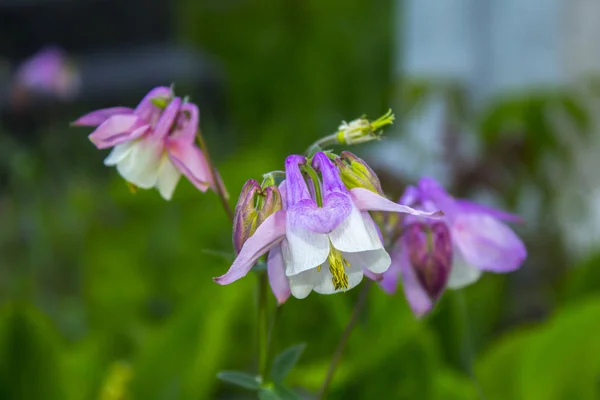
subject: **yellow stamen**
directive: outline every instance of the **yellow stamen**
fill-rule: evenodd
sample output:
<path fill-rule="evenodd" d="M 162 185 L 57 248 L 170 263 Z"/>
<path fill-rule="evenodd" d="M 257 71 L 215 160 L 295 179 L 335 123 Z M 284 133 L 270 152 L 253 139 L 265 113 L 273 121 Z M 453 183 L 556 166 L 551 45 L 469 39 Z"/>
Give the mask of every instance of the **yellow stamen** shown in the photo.
<path fill-rule="evenodd" d="M 345 268 L 349 267 L 350 263 L 345 259 L 343 257 L 340 251 L 336 249 L 330 243 L 330 251 L 328 257 L 329 266 L 329 270 L 332 275 L 332 281 L 333 285 L 336 290 L 349 288 L 348 276 L 345 271 Z M 320 270 L 320 267 L 317 269 Z"/>

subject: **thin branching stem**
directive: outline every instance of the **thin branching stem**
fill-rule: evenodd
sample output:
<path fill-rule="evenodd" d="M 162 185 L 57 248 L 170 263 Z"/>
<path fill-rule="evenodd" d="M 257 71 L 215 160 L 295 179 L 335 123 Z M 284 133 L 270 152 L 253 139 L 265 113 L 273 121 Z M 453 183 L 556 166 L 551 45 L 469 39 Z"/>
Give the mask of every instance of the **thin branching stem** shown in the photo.
<path fill-rule="evenodd" d="M 233 221 L 234 214 L 226 194 L 224 190 L 224 183 L 222 183 L 217 172 L 216 168 L 213 163 L 207 146 L 203 136 L 200 128 L 199 127 L 196 136 L 198 142 L 200 147 L 203 152 L 210 170 L 211 175 L 214 186 L 214 189 L 218 197 L 225 212 L 230 220 Z"/>
<path fill-rule="evenodd" d="M 370 280 L 366 280 L 359 295 L 352 312 L 351 318 L 346 327 L 339 341 L 336 349 L 329 366 L 328 371 L 317 398 L 321 399 L 325 398 L 330 385 L 333 379 L 336 369 L 340 362 L 347 343 L 355 326 L 357 323 L 366 303 L 366 301 L 370 287 L 372 283 Z"/>

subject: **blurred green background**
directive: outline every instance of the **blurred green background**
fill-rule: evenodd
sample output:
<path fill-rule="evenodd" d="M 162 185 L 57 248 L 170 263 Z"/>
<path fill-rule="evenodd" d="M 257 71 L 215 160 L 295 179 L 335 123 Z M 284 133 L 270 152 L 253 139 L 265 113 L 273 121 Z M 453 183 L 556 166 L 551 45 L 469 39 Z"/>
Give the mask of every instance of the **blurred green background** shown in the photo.
<path fill-rule="evenodd" d="M 387 136 L 403 135 L 403 122 L 430 93 L 441 93 L 450 106 L 453 123 L 473 127 L 484 145 L 473 169 L 490 175 L 455 174 L 449 189 L 463 197 L 491 187 L 495 203 L 514 212 L 527 187 L 537 187 L 541 196 L 539 218 L 516 228 L 525 240 L 531 255 L 522 270 L 509 276 L 485 275 L 481 281 L 461 292 L 447 292 L 433 313 L 419 322 L 411 315 L 401 292 L 391 298 L 374 286 L 331 387 L 330 399 L 600 399 L 600 253 L 597 249 L 573 258 L 552 215 L 557 186 L 547 175 L 547 162 L 567 166 L 573 161 L 548 117 L 547 104 L 560 105 L 574 124 L 568 135 L 585 137 L 592 123 L 579 85 L 553 91 L 527 91 L 492 101 L 477 113 L 465 106 L 467 95 L 459 84 L 401 78 L 392 70 L 397 30 L 392 0 L 357 1 L 182 1 L 175 2 L 173 20 L 177 43 L 200 49 L 218 63 L 224 82 L 224 123 L 206 100 L 193 98 L 203 111 L 202 128 L 234 202 L 244 181 L 281 167 L 287 154 L 303 152 L 315 139 L 333 132 L 340 122 L 366 114 L 374 119 L 392 106 L 399 120 Z M 231 253 L 231 227 L 214 193 L 201 194 L 182 179 L 171 202 L 164 202 L 155 190 L 131 193 L 116 172 L 101 165 L 107 152 L 96 150 L 87 140 L 88 129 L 68 128 L 68 123 L 98 104 L 79 102 L 32 115 L 40 120 L 33 140 L 22 140 L 19 132 L 0 125 L 0 165 L 3 172 L 0 209 L 0 399 L 250 399 L 254 395 L 216 380 L 218 370 L 255 370 L 255 276 L 250 276 L 224 288 L 211 281 L 230 266 L 218 253 Z M 350 317 L 359 289 L 331 297 L 314 294 L 301 301 L 291 298 L 279 311 L 271 345 L 273 354 L 303 341 L 308 347 L 286 382 L 308 395 L 318 392 L 339 337 Z M 380 170 L 384 186 L 394 198 L 400 194 L 408 178 Z M 135 106 L 136 98 L 122 100 L 119 105 Z M 187 87 L 183 84 L 175 89 L 183 96 Z M 510 134 L 503 130 L 510 120 Z M 592 80 L 583 83 L 593 89 Z"/>

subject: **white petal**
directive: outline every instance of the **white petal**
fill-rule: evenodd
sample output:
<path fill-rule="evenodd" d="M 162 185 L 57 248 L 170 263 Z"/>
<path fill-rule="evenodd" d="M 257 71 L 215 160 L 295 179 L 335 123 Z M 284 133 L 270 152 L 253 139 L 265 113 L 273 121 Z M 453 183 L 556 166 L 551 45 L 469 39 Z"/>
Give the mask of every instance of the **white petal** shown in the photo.
<path fill-rule="evenodd" d="M 128 156 L 135 142 L 131 141 L 114 146 L 111 152 L 104 161 L 105 166 L 111 166 L 115 165 L 121 161 Z"/>
<path fill-rule="evenodd" d="M 357 252 L 384 248 L 381 242 L 373 221 L 369 218 L 364 218 L 358 208 L 353 205 L 350 215 L 336 228 L 328 235 L 332 243 L 336 249 L 345 252 Z"/>
<path fill-rule="evenodd" d="M 343 253 L 344 258 L 349 262 L 351 266 L 356 266 L 361 268 L 365 268 L 375 273 L 379 274 L 387 271 L 391 263 L 391 259 L 387 251 L 383 248 L 381 249 L 368 251 L 349 253 Z"/>
<path fill-rule="evenodd" d="M 309 295 L 319 278 L 319 273 L 316 268 L 314 268 L 296 275 L 288 277 L 289 281 L 290 289 L 293 296 L 299 299 L 305 298 Z"/>
<path fill-rule="evenodd" d="M 181 175 L 179 171 L 175 167 L 166 154 L 164 154 L 158 171 L 158 176 L 156 185 L 162 197 L 166 200 L 170 200 Z"/>
<path fill-rule="evenodd" d="M 482 271 L 475 267 L 467 263 L 463 256 L 461 254 L 458 248 L 455 247 L 452 267 L 447 286 L 451 289 L 460 289 L 477 281 L 482 274 Z"/>
<path fill-rule="evenodd" d="M 292 226 L 289 222 L 289 217 L 286 229 L 287 245 L 282 247 L 286 268 L 286 275 L 289 277 L 314 268 L 324 263 L 329 253 L 330 249 L 329 242 L 327 234 L 314 233 L 298 226 Z"/>
<path fill-rule="evenodd" d="M 129 151 L 117 164 L 117 169 L 123 178 L 137 186 L 147 189 L 155 186 L 158 178 L 158 172 L 162 155 L 163 146 L 161 141 L 153 140 L 153 138 L 147 138 L 133 142 Z"/>
<path fill-rule="evenodd" d="M 344 292 L 357 286 L 361 281 L 363 277 L 363 269 L 357 265 L 351 265 L 345 269 L 348 279 L 349 284 L 348 288 L 336 290 L 333 285 L 332 276 L 331 272 L 329 270 L 329 262 L 323 264 L 319 272 L 316 273 L 314 278 L 314 285 L 313 290 L 318 293 L 323 294 L 331 294 L 339 292 Z"/>

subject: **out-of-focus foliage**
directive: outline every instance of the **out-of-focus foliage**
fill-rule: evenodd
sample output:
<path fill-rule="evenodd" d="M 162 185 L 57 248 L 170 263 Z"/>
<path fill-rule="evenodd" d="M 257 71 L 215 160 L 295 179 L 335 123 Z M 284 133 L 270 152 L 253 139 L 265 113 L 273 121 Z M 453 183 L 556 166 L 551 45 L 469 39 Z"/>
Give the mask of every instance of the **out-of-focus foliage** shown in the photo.
<path fill-rule="evenodd" d="M 154 190 L 132 194 L 114 170 L 101 166 L 104 155 L 87 142 L 85 129 L 69 129 L 66 124 L 87 109 L 84 104 L 44 123 L 32 145 L 0 134 L 0 164 L 4 172 L 0 205 L 0 399 L 162 399 L 252 398 L 256 394 L 224 383 L 215 376 L 221 370 L 255 371 L 255 278 L 250 276 L 223 288 L 210 280 L 225 271 L 229 264 L 216 254 L 231 252 L 231 228 L 213 193 L 202 194 L 182 180 L 172 201 L 166 204 Z M 351 338 L 330 390 L 330 398 L 455 400 L 486 399 L 598 399 L 600 309 L 599 284 L 600 258 L 593 258 L 583 266 L 568 271 L 560 264 L 560 275 L 546 287 L 536 286 L 525 292 L 516 291 L 510 277 L 490 275 L 460 293 L 448 292 L 432 315 L 420 321 L 412 317 L 401 292 L 392 298 L 374 286 L 369 296 L 367 309 Z M 316 138 L 333 132 L 341 120 L 382 113 L 397 100 L 391 73 L 393 26 L 391 1 L 201 1 L 179 1 L 177 22 L 182 42 L 200 47 L 220 62 L 227 81 L 227 132 L 215 132 L 211 115 L 203 114 L 203 128 L 233 199 L 247 178 L 259 179 L 263 172 L 281 168 L 286 154 L 304 151 Z M 503 179 L 497 192 L 511 198 L 522 178 L 541 186 L 538 159 L 561 148 L 558 140 L 544 119 L 547 104 L 562 106 L 578 128 L 585 129 L 588 121 L 572 94 L 550 94 L 490 106 L 482 121 L 468 111 L 459 86 L 446 85 L 457 122 L 479 126 L 492 152 L 507 138 L 503 132 L 507 122 L 516 120 L 526 129 L 516 135 L 523 151 L 509 179 Z M 272 338 L 271 354 L 276 354 L 303 341 L 308 345 L 297 365 L 285 379 L 287 385 L 304 394 L 318 392 L 337 342 L 352 313 L 356 291 L 330 297 L 313 294 L 303 301 L 292 299 L 279 311 Z M 527 296 L 545 296 L 556 309 L 548 319 L 515 317 Z M 542 239 L 527 238 L 531 251 L 558 251 Z M 426 83 L 404 88 L 417 99 L 430 90 Z M 491 164 L 505 161 L 491 158 Z"/>

